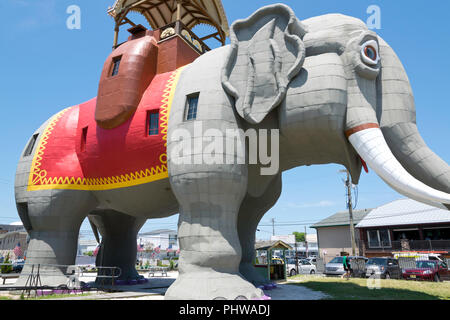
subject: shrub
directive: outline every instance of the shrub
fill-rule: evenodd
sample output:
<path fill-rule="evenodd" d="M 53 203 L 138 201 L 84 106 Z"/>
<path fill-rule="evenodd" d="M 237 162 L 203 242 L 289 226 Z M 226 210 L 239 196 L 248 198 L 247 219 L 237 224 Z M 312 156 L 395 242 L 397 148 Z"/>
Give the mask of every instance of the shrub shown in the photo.
<path fill-rule="evenodd" d="M 1 273 L 9 273 L 13 271 L 12 265 L 2 265 L 1 268 Z M 11 264 L 10 258 L 10 254 L 8 253 L 3 263 L 6 264 Z"/>

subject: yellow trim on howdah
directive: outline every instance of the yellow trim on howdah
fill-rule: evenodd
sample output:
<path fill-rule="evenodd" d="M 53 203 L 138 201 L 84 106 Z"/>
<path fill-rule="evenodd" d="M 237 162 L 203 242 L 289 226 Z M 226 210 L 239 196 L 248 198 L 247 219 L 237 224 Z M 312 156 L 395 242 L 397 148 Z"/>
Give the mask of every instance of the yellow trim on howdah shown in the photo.
<path fill-rule="evenodd" d="M 162 165 L 144 169 L 140 171 L 113 177 L 97 178 L 85 178 L 63 177 L 47 178 L 47 172 L 40 169 L 41 163 L 45 150 L 45 146 L 56 124 L 70 108 L 67 108 L 53 117 L 45 129 L 37 147 L 37 150 L 33 159 L 28 182 L 28 191 L 60 189 L 77 190 L 90 190 L 94 191 L 107 190 L 129 187 L 143 184 L 163 179 L 168 178 L 167 159 L 167 151 L 159 156 Z M 165 141 L 165 145 L 167 148 L 167 138 L 168 124 L 171 107 L 177 84 L 183 68 L 180 68 L 172 73 L 163 92 L 162 106 L 160 107 L 161 131 L 164 135 L 162 139 Z"/>

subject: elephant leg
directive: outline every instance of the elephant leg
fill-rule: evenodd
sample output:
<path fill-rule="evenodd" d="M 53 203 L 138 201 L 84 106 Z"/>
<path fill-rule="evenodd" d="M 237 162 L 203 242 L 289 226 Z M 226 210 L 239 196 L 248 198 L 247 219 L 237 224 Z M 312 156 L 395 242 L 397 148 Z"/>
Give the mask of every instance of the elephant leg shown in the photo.
<path fill-rule="evenodd" d="M 209 172 L 207 173 L 187 173 L 175 176 L 171 178 L 172 187 L 180 205 L 179 228 L 178 237 L 180 245 L 179 274 L 178 278 L 166 292 L 165 299 L 172 299 L 183 300 L 187 299 L 200 300 L 210 300 L 220 297 L 232 300 L 241 295 L 249 299 L 263 296 L 262 290 L 256 288 L 239 274 L 239 265 L 241 258 L 241 250 L 237 230 L 237 220 L 238 210 L 246 191 L 246 179 L 243 175 L 230 172 Z"/>
<path fill-rule="evenodd" d="M 254 266 L 255 254 L 255 235 L 258 224 L 264 215 L 277 201 L 281 193 L 281 175 L 280 173 L 268 187 L 262 196 L 258 197 L 253 197 L 247 194 L 243 201 L 239 211 L 238 220 L 238 230 L 239 238 L 242 250 L 242 256 L 239 268 L 240 273 L 250 282 L 256 285 L 267 283 L 268 279 L 258 272 Z"/>
<path fill-rule="evenodd" d="M 136 268 L 137 242 L 136 240 L 138 232 L 146 221 L 146 218 L 137 218 L 112 210 L 97 210 L 89 214 L 90 221 L 95 224 L 102 238 L 99 250 L 97 254 L 96 263 L 97 267 L 106 267 L 105 269 L 99 268 L 98 276 L 106 276 L 111 275 L 112 269 L 108 269 L 107 267 L 116 267 L 120 269 L 120 276 L 117 270 L 114 274 L 119 275 L 115 280 L 134 280 L 140 278 Z M 110 281 L 108 278 L 97 278 L 96 282 L 103 283 Z"/>
<path fill-rule="evenodd" d="M 31 192 L 16 198 L 19 214 L 29 235 L 30 239 L 26 254 L 26 263 L 15 285 L 24 287 L 31 273 L 36 276 L 39 268 L 39 275 L 42 285 L 55 286 L 68 284 L 67 272 L 69 266 L 74 266 L 77 252 L 79 230 L 82 222 L 89 212 L 97 205 L 97 201 L 90 192 L 66 190 L 47 190 L 45 191 L 34 191 L 30 197 Z"/>

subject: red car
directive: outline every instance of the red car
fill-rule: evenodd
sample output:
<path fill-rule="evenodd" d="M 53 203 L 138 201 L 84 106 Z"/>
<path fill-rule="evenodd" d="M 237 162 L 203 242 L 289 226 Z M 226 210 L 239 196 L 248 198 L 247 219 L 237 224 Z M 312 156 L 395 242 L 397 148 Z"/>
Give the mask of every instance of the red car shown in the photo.
<path fill-rule="evenodd" d="M 425 260 L 421 261 L 416 261 L 416 268 L 408 269 L 404 269 L 402 274 L 404 279 L 421 280 L 435 281 L 438 282 L 442 280 L 450 280 L 450 272 L 446 263 L 441 261 L 435 260 Z"/>

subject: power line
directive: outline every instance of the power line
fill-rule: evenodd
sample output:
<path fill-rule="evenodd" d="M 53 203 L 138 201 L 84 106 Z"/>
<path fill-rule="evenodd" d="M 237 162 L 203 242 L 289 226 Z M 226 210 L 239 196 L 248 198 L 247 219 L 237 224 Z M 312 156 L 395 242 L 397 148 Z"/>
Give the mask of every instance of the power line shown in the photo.
<path fill-rule="evenodd" d="M 278 222 L 273 225 L 277 227 L 303 225 L 313 224 L 322 221 L 328 218 L 322 218 L 324 219 L 306 220 L 286 221 Z M 397 217 L 406 216 L 414 214 L 432 211 L 436 210 L 438 208 L 429 208 L 431 209 L 413 211 L 409 212 L 401 213 L 395 213 L 391 215 L 387 215 L 372 217 L 365 217 L 364 220 L 373 220 L 383 218 Z M 348 219 L 334 219 L 333 222 L 336 223 L 343 223 L 348 222 Z M 272 223 L 268 224 L 265 222 L 257 226 L 259 227 L 273 227 Z M 9 219 L 15 219 L 17 220 L 21 218 L 19 216 L 15 217 L 8 217 Z M 166 223 L 176 227 L 178 223 Z M 146 228 L 139 231 L 141 232 L 150 232 L 144 230 L 151 230 Z M 6 219 L 7 217 L 0 217 Z M 88 230 L 82 230 L 85 231 L 90 231 Z M 157 225 L 163 225 L 162 224 Z"/>
<path fill-rule="evenodd" d="M 431 208 L 429 209 L 423 210 L 419 210 L 403 213 L 398 213 L 390 215 L 377 216 L 373 217 L 365 217 L 364 220 L 376 220 L 382 218 L 398 217 L 411 215 L 414 214 L 437 210 L 435 208 Z M 285 226 L 304 225 L 313 224 L 321 221 L 327 219 L 325 218 L 326 219 L 314 220 L 304 220 L 302 224 L 300 220 L 298 223 L 279 223 L 274 226 Z M 349 222 L 349 219 L 345 218 L 346 219 L 339 219 L 333 220 L 333 223 L 342 223 Z M 268 227 L 273 225 L 263 225 L 262 223 L 261 227 L 265 226 Z"/>

